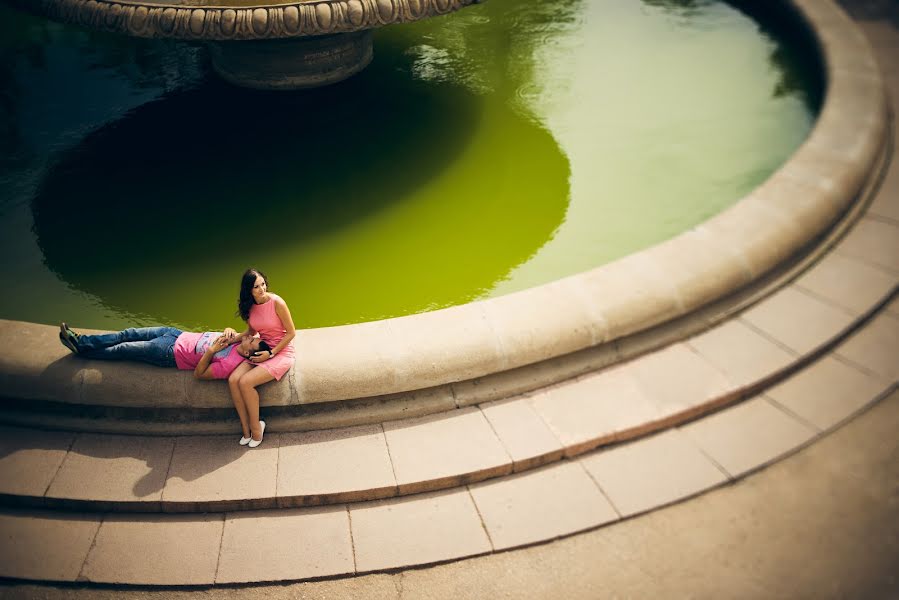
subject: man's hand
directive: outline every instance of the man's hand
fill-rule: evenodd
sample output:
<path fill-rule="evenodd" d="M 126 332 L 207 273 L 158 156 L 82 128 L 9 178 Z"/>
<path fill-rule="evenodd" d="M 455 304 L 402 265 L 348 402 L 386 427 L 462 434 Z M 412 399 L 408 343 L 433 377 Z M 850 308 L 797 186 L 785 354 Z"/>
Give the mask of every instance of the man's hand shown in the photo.
<path fill-rule="evenodd" d="M 230 345 L 230 341 L 225 334 L 219 336 L 210 344 L 209 349 L 213 354 L 221 350 Z"/>

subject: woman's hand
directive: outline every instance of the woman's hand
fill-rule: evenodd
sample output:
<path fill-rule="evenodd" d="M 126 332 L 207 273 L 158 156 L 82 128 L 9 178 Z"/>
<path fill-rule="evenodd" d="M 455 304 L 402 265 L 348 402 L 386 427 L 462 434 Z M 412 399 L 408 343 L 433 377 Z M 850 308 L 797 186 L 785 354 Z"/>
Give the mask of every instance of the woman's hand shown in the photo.
<path fill-rule="evenodd" d="M 228 327 L 226 327 L 223 332 L 222 336 L 229 342 L 227 343 L 232 343 L 238 340 L 238 335 L 235 329 Z"/>
<path fill-rule="evenodd" d="M 256 364 L 264 362 L 270 359 L 273 355 L 270 350 L 261 350 L 249 357 L 250 362 L 252 362 Z"/>

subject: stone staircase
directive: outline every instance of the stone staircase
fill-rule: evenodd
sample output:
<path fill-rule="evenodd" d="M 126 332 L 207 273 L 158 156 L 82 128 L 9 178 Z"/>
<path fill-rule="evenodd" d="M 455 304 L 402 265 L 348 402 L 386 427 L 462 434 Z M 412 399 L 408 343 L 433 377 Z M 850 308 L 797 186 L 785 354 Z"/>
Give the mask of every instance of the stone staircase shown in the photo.
<path fill-rule="evenodd" d="M 638 515 L 734 481 L 810 443 L 896 390 L 899 373 L 899 170 L 889 146 L 868 191 L 842 221 L 775 279 L 722 310 L 721 305 L 693 313 L 690 326 L 674 321 L 650 341 L 637 337 L 615 343 L 612 353 L 620 363 L 589 349 L 562 367 L 533 366 L 570 374 L 547 385 L 520 384 L 542 378 L 526 372 L 468 381 L 446 393 L 421 391 L 386 400 L 362 400 L 342 414 L 326 405 L 287 415 L 280 406 L 263 407 L 263 418 L 273 414 L 263 446 L 251 450 L 238 445 L 239 430 L 227 435 L 171 434 L 171 424 L 187 423 L 211 396 L 209 389 L 164 381 L 158 395 L 198 399 L 196 406 L 167 406 L 159 427 L 135 428 L 134 424 L 161 414 L 145 406 L 129 406 L 121 390 L 150 371 L 109 371 L 93 408 L 77 404 L 83 393 L 65 379 L 72 373 L 56 373 L 49 403 L 8 402 L 0 432 L 0 577 L 55 582 L 182 586 L 304 580 L 400 569 L 540 543 Z M 8 366 L 4 381 L 24 388 L 36 381 L 26 364 Z M 67 410 L 43 411 L 66 394 L 72 394 Z M 237 423 L 225 410 L 209 432 Z M 31 352 L 47 351 L 38 328 Z M 466 397 L 466 386 L 484 386 Z M 313 426 L 294 426 L 308 416 Z"/>

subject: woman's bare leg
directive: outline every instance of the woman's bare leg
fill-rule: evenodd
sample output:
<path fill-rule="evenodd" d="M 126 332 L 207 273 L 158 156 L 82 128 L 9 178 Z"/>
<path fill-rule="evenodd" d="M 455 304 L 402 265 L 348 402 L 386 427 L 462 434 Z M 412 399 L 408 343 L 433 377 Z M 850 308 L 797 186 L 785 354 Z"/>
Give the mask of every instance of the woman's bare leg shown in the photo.
<path fill-rule="evenodd" d="M 273 380 L 275 377 L 263 368 L 252 368 L 249 372 L 240 376 L 238 384 L 240 393 L 246 408 L 252 436 L 254 440 L 258 441 L 262 439 L 262 432 L 261 425 L 259 421 L 259 398 L 258 393 L 255 388 L 259 385 Z"/>
<path fill-rule="evenodd" d="M 240 420 L 243 438 L 249 438 L 251 435 L 250 422 L 246 404 L 240 391 L 239 381 L 242 376 L 253 369 L 253 365 L 246 363 L 242 363 L 231 373 L 228 379 L 229 391 Z M 257 409 L 257 420 L 258 418 L 258 407 Z"/>

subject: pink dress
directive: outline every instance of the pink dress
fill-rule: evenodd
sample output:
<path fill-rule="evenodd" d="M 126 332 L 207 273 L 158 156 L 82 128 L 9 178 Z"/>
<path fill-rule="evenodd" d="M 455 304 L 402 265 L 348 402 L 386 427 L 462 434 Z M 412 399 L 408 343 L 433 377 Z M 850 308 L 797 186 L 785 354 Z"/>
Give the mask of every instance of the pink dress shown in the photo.
<path fill-rule="evenodd" d="M 250 308 L 248 322 L 250 326 L 259 333 L 263 341 L 273 348 L 282 340 L 286 332 L 282 322 L 276 312 L 274 299 L 281 298 L 269 291 L 270 300 L 263 304 L 255 304 Z M 294 350 L 292 342 L 283 348 L 272 358 L 259 364 L 259 366 L 267 370 L 276 380 L 280 380 L 294 363 Z"/>

